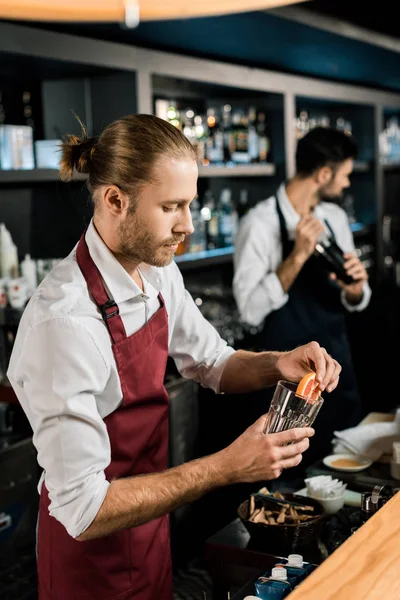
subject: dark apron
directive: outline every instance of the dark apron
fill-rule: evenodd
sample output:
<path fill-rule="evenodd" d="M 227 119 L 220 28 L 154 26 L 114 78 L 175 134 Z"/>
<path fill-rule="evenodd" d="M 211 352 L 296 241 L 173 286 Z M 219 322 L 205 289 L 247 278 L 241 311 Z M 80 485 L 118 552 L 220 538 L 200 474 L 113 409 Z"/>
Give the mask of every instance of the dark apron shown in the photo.
<path fill-rule="evenodd" d="M 362 418 L 361 405 L 346 330 L 344 309 L 340 297 L 341 290 L 329 277 L 329 272 L 313 254 L 304 265 L 288 292 L 289 298 L 285 305 L 269 314 L 265 320 L 263 328 L 254 341 L 258 349 L 286 351 L 315 340 L 342 365 L 342 371 L 338 387 L 332 392 L 322 394 L 325 401 L 315 423 L 315 435 L 312 440 L 310 448 L 303 458 L 303 466 L 331 452 L 331 442 L 334 430 L 339 430 L 356 425 Z M 294 247 L 294 241 L 290 241 L 284 217 L 277 199 L 275 199 L 279 219 L 282 248 L 282 260 L 287 259 Z M 263 391 L 264 407 L 268 406 L 273 394 L 274 388 Z M 329 223 L 325 222 L 333 238 L 335 237 Z"/>

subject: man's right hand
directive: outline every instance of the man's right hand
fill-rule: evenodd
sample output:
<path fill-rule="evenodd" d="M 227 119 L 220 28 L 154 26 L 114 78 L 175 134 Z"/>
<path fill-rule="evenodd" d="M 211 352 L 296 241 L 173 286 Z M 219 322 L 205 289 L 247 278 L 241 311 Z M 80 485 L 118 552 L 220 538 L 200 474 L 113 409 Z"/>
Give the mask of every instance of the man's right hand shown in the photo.
<path fill-rule="evenodd" d="M 293 252 L 303 263 L 309 258 L 314 251 L 318 238 L 325 231 L 323 224 L 316 218 L 310 215 L 306 215 L 301 219 L 296 228 L 296 237 Z"/>
<path fill-rule="evenodd" d="M 282 470 L 297 466 L 302 461 L 302 453 L 306 451 L 309 446 L 309 438 L 314 435 L 314 430 L 310 428 L 297 428 L 271 434 L 264 434 L 263 432 L 267 415 L 263 415 L 238 438 L 229 446 L 220 452 L 218 457 L 222 460 L 221 469 L 225 471 L 228 479 L 233 483 L 262 481 L 275 479 L 281 475 Z"/>

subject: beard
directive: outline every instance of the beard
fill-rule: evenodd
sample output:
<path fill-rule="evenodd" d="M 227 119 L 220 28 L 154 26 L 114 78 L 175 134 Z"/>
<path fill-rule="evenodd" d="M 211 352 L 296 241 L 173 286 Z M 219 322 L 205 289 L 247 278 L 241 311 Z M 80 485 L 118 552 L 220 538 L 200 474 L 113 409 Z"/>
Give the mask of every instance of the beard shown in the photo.
<path fill-rule="evenodd" d="M 174 252 L 165 246 L 177 244 L 183 241 L 184 237 L 182 235 L 168 238 L 162 240 L 158 237 L 140 221 L 134 211 L 127 214 L 126 219 L 120 224 L 118 232 L 119 243 L 118 247 L 114 253 L 117 259 L 127 261 L 134 263 L 145 263 L 157 267 L 162 267 L 166 266 L 172 262 L 174 256 Z"/>
<path fill-rule="evenodd" d="M 331 184 L 327 184 L 321 188 L 318 192 L 319 201 L 323 201 L 328 202 L 340 204 L 342 200 L 343 196 L 343 189 L 339 190 L 334 190 Z"/>

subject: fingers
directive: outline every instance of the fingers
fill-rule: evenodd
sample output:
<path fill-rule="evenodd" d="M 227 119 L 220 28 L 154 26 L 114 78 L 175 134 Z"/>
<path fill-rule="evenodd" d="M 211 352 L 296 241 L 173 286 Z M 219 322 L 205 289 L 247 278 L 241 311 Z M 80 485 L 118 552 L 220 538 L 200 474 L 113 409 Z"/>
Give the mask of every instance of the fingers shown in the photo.
<path fill-rule="evenodd" d="M 310 443 L 309 438 L 305 438 L 298 442 L 283 447 L 279 449 L 281 461 L 283 460 L 294 457 L 306 451 L 309 447 Z"/>
<path fill-rule="evenodd" d="M 324 231 L 324 227 L 321 222 L 316 219 L 312 218 L 310 220 L 304 223 L 299 227 L 299 231 L 302 235 L 310 237 L 316 237 Z"/>
<path fill-rule="evenodd" d="M 339 382 L 339 376 L 338 376 L 333 379 L 332 379 L 330 383 L 327 387 L 326 389 L 328 393 L 332 392 L 337 386 Z M 338 363 L 338 367 L 341 369 L 340 365 Z"/>
<path fill-rule="evenodd" d="M 313 341 L 307 345 L 305 350 L 306 356 L 310 365 L 314 364 L 316 375 L 316 379 L 319 384 L 321 384 L 325 377 L 326 371 L 326 361 L 325 356 L 321 348 L 317 342 Z"/>
<path fill-rule="evenodd" d="M 310 360 L 314 363 L 316 374 L 316 379 L 322 392 L 325 388 L 328 391 L 332 391 L 337 385 L 337 379 L 341 371 L 341 367 L 338 362 L 329 355 L 324 348 L 321 348 L 317 342 L 312 342 L 306 346 L 306 355 L 311 366 Z"/>
<path fill-rule="evenodd" d="M 360 264 L 354 266 L 347 270 L 347 274 L 353 278 L 355 280 L 364 280 L 368 279 L 368 276 L 366 271 L 364 267 Z"/>
<path fill-rule="evenodd" d="M 299 454 L 291 458 L 284 460 L 280 462 L 280 469 L 287 469 L 292 468 L 297 466 L 301 463 L 302 459 L 302 456 L 303 455 Z"/>
<path fill-rule="evenodd" d="M 315 432 L 313 428 L 309 427 L 303 428 L 295 428 L 272 434 L 268 434 L 271 443 L 276 446 L 284 446 L 293 442 L 297 442 L 302 440 L 313 436 Z"/>
<path fill-rule="evenodd" d="M 322 382 L 320 383 L 319 387 L 322 392 L 325 389 L 332 392 L 332 382 L 338 379 L 341 369 L 341 367 L 337 361 L 330 356 L 324 348 L 321 348 L 321 350 L 325 356 L 326 365 L 326 369 L 325 376 Z"/>
<path fill-rule="evenodd" d="M 350 253 L 344 255 L 347 259 L 344 264 L 344 268 L 346 269 L 347 274 L 356 279 L 361 279 L 365 280 L 369 278 L 368 277 L 366 270 L 362 264 L 358 257 Z"/>
<path fill-rule="evenodd" d="M 252 427 L 254 426 L 259 432 L 264 433 L 266 422 L 268 418 L 268 412 L 260 417 L 259 418 L 254 424 Z"/>
<path fill-rule="evenodd" d="M 291 468 L 300 464 L 302 457 L 302 453 L 306 451 L 309 446 L 309 439 L 314 433 L 313 428 L 297 428 L 274 434 L 270 434 L 267 436 L 270 447 L 269 454 L 271 462 L 270 466 L 272 478 L 278 478 L 281 474 L 283 469 Z"/>

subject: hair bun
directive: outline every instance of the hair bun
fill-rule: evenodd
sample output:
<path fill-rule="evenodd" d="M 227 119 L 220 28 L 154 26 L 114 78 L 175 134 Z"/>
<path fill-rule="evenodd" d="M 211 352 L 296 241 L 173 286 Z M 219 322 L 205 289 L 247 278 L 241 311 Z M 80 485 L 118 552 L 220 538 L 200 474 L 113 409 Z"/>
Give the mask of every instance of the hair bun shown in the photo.
<path fill-rule="evenodd" d="M 83 128 L 82 138 L 75 135 L 67 135 L 61 145 L 60 178 L 64 181 L 71 181 L 75 170 L 80 173 L 90 173 L 90 168 L 92 159 L 95 149 L 97 138 L 93 137 L 87 137 L 84 129 Z"/>

